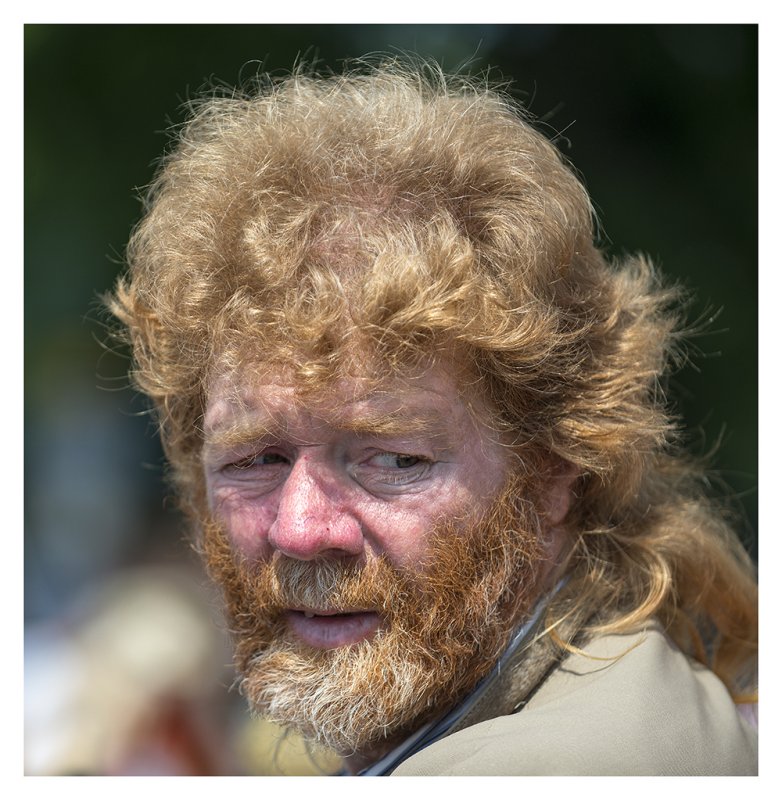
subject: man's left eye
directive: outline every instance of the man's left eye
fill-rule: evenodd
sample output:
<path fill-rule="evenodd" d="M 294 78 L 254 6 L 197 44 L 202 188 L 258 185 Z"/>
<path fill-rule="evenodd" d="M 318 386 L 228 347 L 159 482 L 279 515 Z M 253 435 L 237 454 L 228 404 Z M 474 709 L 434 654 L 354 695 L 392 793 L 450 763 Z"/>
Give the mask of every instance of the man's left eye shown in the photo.
<path fill-rule="evenodd" d="M 375 466 L 388 469 L 409 469 L 420 465 L 427 460 L 420 456 L 397 453 L 381 453 L 370 459 L 370 463 Z"/>
<path fill-rule="evenodd" d="M 430 475 L 435 462 L 426 456 L 385 451 L 375 453 L 359 463 L 351 470 L 353 477 L 368 490 L 382 492 L 393 490 L 401 491 L 408 487 L 422 485 Z"/>

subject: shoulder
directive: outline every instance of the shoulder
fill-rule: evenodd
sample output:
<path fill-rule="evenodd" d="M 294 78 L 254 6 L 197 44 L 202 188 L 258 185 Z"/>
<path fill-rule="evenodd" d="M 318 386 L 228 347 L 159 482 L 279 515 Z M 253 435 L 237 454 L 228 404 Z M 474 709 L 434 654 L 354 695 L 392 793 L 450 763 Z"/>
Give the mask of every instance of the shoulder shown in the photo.
<path fill-rule="evenodd" d="M 742 775 L 757 774 L 757 734 L 739 715 L 725 686 L 712 672 L 691 662 L 655 624 L 641 633 L 600 637 L 584 648 L 587 655 L 569 655 L 520 713 L 488 720 L 449 736 L 408 759 L 393 774 L 424 775 Z"/>

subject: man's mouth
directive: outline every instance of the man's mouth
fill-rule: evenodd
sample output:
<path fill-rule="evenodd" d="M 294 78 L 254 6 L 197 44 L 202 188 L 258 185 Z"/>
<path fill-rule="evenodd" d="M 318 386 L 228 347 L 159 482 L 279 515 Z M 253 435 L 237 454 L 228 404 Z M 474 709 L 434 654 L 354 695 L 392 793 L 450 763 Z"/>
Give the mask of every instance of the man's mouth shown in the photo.
<path fill-rule="evenodd" d="M 329 649 L 356 643 L 372 636 L 381 625 L 381 618 L 377 612 L 366 610 L 345 611 L 316 609 L 291 609 L 286 612 L 286 620 L 292 633 L 305 644 L 317 649 Z"/>

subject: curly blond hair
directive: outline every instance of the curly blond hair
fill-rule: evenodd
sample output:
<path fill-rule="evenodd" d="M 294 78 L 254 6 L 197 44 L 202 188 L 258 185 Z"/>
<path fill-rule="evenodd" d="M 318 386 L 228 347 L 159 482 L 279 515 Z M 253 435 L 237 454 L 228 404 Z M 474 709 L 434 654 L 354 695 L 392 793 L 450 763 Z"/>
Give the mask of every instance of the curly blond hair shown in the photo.
<path fill-rule="evenodd" d="M 753 566 L 719 509 L 703 497 L 703 472 L 680 453 L 661 384 L 678 340 L 678 298 L 641 256 L 611 264 L 595 245 L 593 214 L 587 192 L 557 150 L 504 94 L 471 80 L 446 77 L 436 69 L 387 65 L 323 78 L 300 71 L 280 80 L 267 79 L 251 91 L 197 101 L 148 192 L 145 213 L 128 246 L 128 270 L 108 302 L 133 345 L 135 383 L 154 401 L 164 445 L 183 504 L 194 516 L 203 511 L 204 489 L 200 463 L 201 425 L 210 376 L 257 362 L 291 367 L 303 386 L 320 387 L 359 357 L 384 375 L 430 354 L 456 354 L 485 392 L 497 426 L 523 453 L 551 453 L 579 471 L 569 522 L 575 541 L 563 617 L 576 607 L 611 610 L 590 620 L 591 630 L 625 630 L 656 616 L 684 650 L 713 668 L 737 696 L 753 679 L 757 637 L 757 590 Z"/>

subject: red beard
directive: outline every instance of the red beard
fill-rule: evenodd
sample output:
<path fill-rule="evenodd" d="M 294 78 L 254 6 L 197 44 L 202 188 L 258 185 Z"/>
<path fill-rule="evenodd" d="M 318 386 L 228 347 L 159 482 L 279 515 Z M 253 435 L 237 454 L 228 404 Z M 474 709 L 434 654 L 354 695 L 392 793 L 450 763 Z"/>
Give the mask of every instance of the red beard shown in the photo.
<path fill-rule="evenodd" d="M 538 593 L 538 574 L 542 559 L 537 516 L 523 500 L 525 487 L 514 478 L 479 523 L 451 522 L 440 525 L 432 535 L 427 562 L 415 570 L 394 567 L 380 556 L 360 565 L 343 560 L 298 561 L 281 555 L 265 563 L 251 563 L 235 555 L 221 526 L 210 519 L 204 526 L 203 556 L 210 575 L 224 590 L 228 622 L 235 639 L 235 662 L 242 677 L 241 688 L 254 711 L 344 756 L 384 752 L 428 720 L 436 717 L 465 696 L 492 667 Z M 371 609 L 379 613 L 383 623 L 372 637 L 354 644 L 326 650 L 310 648 L 292 635 L 285 617 L 287 609 L 300 608 Z"/>

